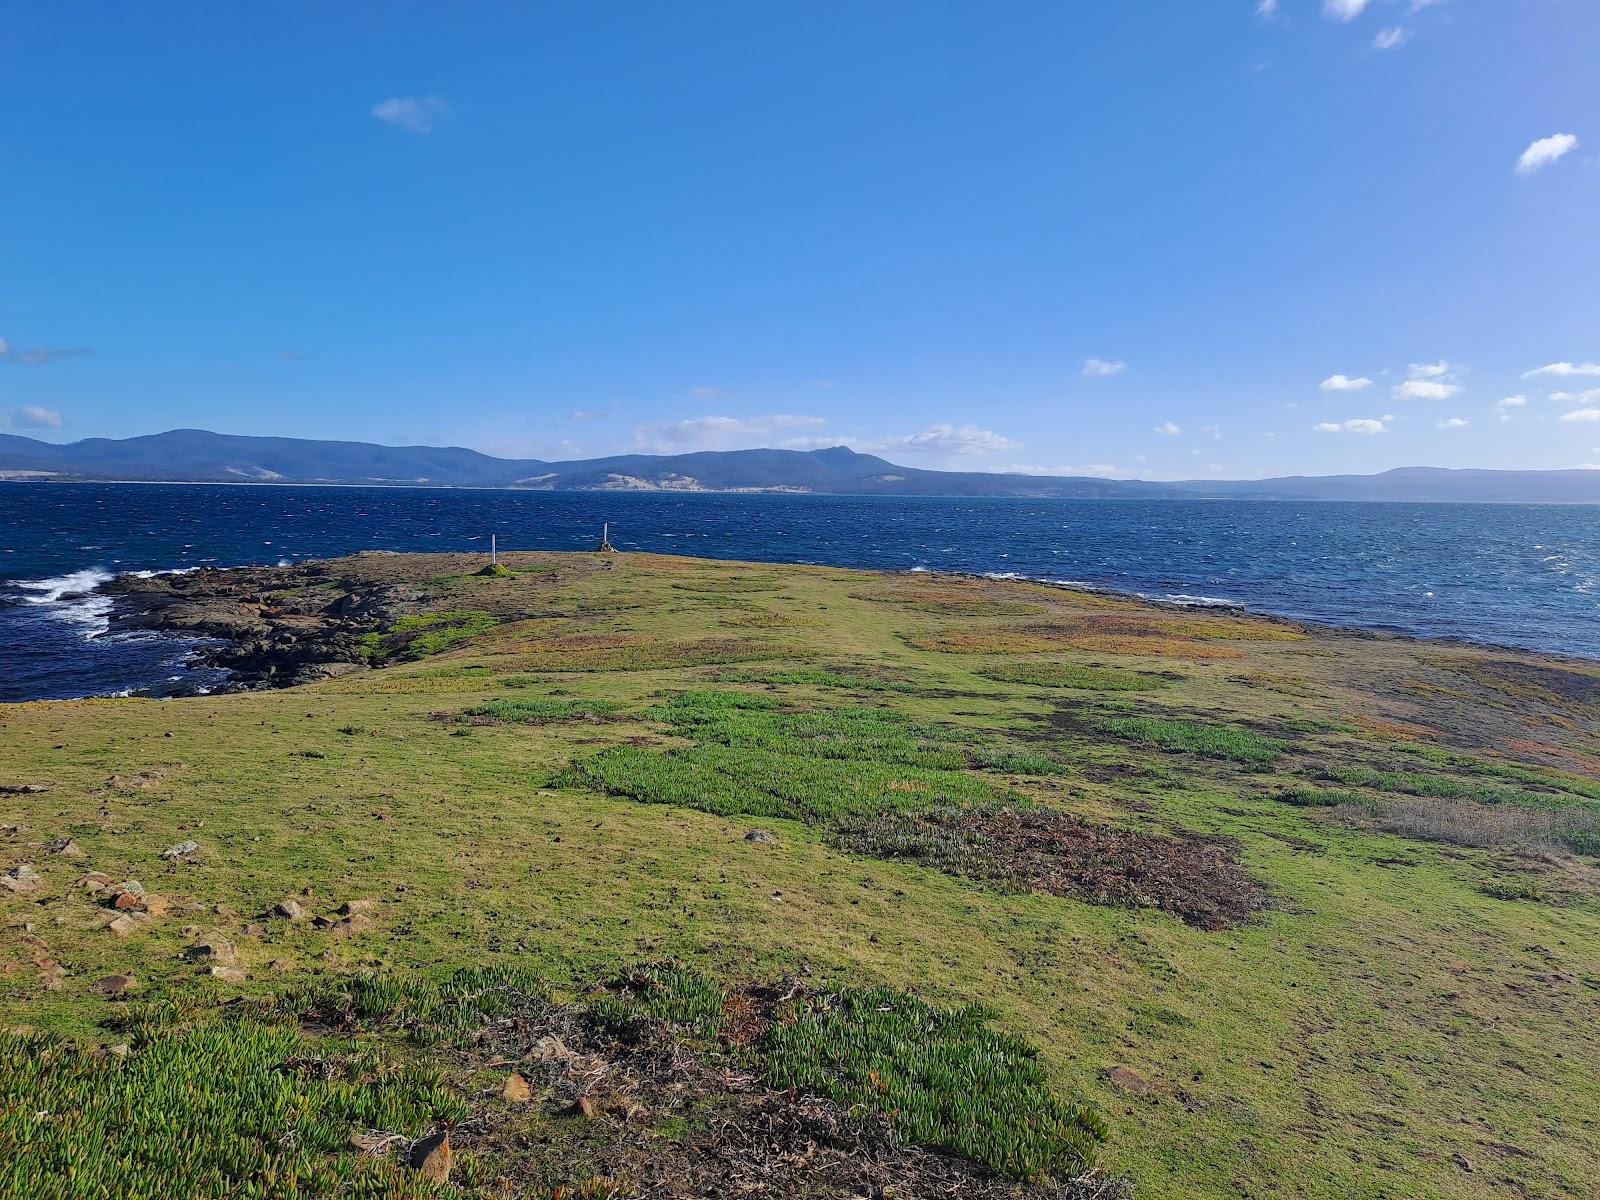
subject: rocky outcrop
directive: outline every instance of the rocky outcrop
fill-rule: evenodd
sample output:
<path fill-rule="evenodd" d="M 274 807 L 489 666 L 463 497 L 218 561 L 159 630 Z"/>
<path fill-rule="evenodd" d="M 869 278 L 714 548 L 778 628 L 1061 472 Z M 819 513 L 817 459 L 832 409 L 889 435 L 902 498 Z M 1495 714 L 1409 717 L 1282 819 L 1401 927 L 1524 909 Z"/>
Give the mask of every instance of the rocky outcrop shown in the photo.
<path fill-rule="evenodd" d="M 288 687 L 366 668 L 360 637 L 387 626 L 396 616 L 416 609 L 421 596 L 413 589 L 391 584 L 360 583 L 343 577 L 323 562 L 280 567 L 205 569 L 180 574 L 122 575 L 99 589 L 113 598 L 112 628 L 117 631 L 146 630 L 180 634 L 201 639 L 194 665 L 228 671 L 228 690 Z"/>

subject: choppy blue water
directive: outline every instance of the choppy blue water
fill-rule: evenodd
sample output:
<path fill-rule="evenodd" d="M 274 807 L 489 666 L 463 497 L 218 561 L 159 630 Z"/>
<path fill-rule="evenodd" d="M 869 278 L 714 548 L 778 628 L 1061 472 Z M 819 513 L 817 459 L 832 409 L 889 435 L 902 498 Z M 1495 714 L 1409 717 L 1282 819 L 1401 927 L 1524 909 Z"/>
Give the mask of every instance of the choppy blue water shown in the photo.
<path fill-rule="evenodd" d="M 773 495 L 575 493 L 264 486 L 0 484 L 0 701 L 110 694 L 158 686 L 182 674 L 189 644 L 159 635 L 107 635 L 107 600 L 81 598 L 83 590 L 116 572 L 271 563 L 369 550 L 486 550 L 492 533 L 504 550 L 592 548 L 605 520 L 619 548 L 738 559 L 879 568 L 991 572 L 1084 583 L 1162 598 L 1241 604 L 1255 610 L 1333 624 L 1502 644 L 1600 658 L 1600 509 L 1587 507 L 1306 502 L 862 498 Z"/>

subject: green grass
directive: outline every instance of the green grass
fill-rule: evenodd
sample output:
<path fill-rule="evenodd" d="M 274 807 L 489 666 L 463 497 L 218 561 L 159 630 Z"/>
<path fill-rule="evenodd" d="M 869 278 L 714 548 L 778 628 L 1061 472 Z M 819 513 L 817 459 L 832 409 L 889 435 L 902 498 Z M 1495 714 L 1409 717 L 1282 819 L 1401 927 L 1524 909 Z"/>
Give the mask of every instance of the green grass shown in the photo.
<path fill-rule="evenodd" d="M 908 693 L 916 691 L 915 685 L 887 681 L 863 675 L 820 668 L 800 668 L 765 672 L 751 671 L 726 671 L 718 678 L 721 683 L 757 683 L 775 687 L 808 686 L 863 691 L 882 691 Z"/>
<path fill-rule="evenodd" d="M 986 667 L 978 673 L 984 677 L 1001 682 L 1043 687 L 1101 691 L 1149 691 L 1168 686 L 1170 681 L 1157 676 L 1100 668 L 1065 662 L 1020 659 L 1016 661 Z"/>
<path fill-rule="evenodd" d="M 1286 743 L 1239 727 L 1211 723 L 1147 717 L 1130 717 L 1108 720 L 1103 727 L 1109 734 L 1143 745 L 1261 767 L 1277 762 L 1288 748 Z"/>
<path fill-rule="evenodd" d="M 93 1087 L 134 1107 L 165 1101 L 157 1090 L 107 1091 L 117 1064 L 91 1057 L 94 1045 L 130 1040 L 135 1054 L 203 1025 L 193 1014 L 138 1029 L 94 981 L 129 972 L 149 999 L 205 997 L 239 1014 L 274 991 L 313 996 L 309 1053 L 348 1059 L 345 1042 L 381 1048 L 384 1074 L 476 1052 L 474 1020 L 514 1029 L 528 1001 L 489 991 L 473 1003 L 513 1005 L 491 1018 L 361 978 L 376 965 L 385 980 L 498 961 L 531 963 L 568 1004 L 600 966 L 647 957 L 689 963 L 737 1002 L 743 980 L 801 979 L 803 990 L 913 989 L 932 1008 L 993 1007 L 992 1031 L 1026 1038 L 1053 1086 L 1111 1116 L 1099 1162 L 1134 1179 L 1141 1200 L 1229 1200 L 1240 1195 L 1416 1200 L 1573 1199 L 1591 1193 L 1600 1153 L 1582 1114 L 1600 1109 L 1592 1030 L 1600 966 L 1600 898 L 1592 881 L 1600 840 L 1581 823 L 1600 787 L 1582 768 L 1600 748 L 1600 711 L 1498 693 L 1488 706 L 1465 684 L 1419 697 L 1407 684 L 1507 653 L 1308 630 L 1299 642 L 1229 637 L 1230 659 L 1193 661 L 1151 636 L 1125 674 L 1163 681 L 1159 693 L 977 679 L 970 669 L 1036 665 L 1035 654 L 966 659 L 917 645 L 962 623 L 909 606 L 852 600 L 883 585 L 869 574 L 763 566 L 782 596 L 690 594 L 673 583 L 735 569 L 624 554 L 510 556 L 513 579 L 472 578 L 481 557 L 373 556 L 331 566 L 328 578 L 423 590 L 439 621 L 393 636 L 386 666 L 295 689 L 160 702 L 124 699 L 0 706 L 0 787 L 44 786 L 0 795 L 0 874 L 28 861 L 43 878 L 36 893 L 0 893 L 0 1022 L 78 1039 L 61 1071 L 98 1070 Z M 979 850 L 936 826 L 938 812 L 986 803 L 1054 808 L 1098 828 L 1228 838 L 1279 904 L 1224 932 L 1188 926 L 1167 914 L 956 877 Z M 104 904 L 75 883 L 90 869 L 133 880 L 185 909 L 113 935 Z M 1138 604 L 994 584 L 995 593 L 1051 608 L 1051 615 L 988 622 L 1016 638 L 1028 620 L 1064 629 Z M 610 712 L 602 722 L 534 719 L 484 731 L 441 717 L 519 697 Z M 758 1034 L 717 1014 L 708 984 L 663 996 L 695 1047 Z M 373 898 L 372 928 L 352 933 L 262 915 L 291 895 L 320 917 L 352 898 Z M 762 606 L 800 623 L 792 635 L 733 635 L 710 598 Z M 244 980 L 201 978 L 189 924 L 237 942 Z M 449 643 L 446 659 L 404 662 L 407 638 L 459 629 L 463 612 L 511 622 Z M 528 1113 L 521 1185 L 530 1195 L 562 1120 Z M 503 1077 L 448 1080 L 479 1131 Z M 491 1188 L 497 1170 L 461 1139 L 463 1193 Z M 1055 643 L 1048 660 L 1092 673 L 1108 669 L 1106 652 Z M 333 1079 L 291 1078 L 300 1112 L 337 1112 L 320 1098 Z M 136 1171 L 94 1194 L 138 1194 L 162 1177 L 135 1152 Z M 1350 735 L 1371 721 L 1408 722 L 1424 745 Z M 1555 835 L 1567 849 L 1527 857 L 1506 830 Z M 1444 797 L 1381 789 L 1407 776 L 1449 778 Z M 1027 775 L 1008 754 L 1058 755 L 1071 769 Z M 202 845 L 191 863 L 164 863 L 160 850 L 190 837 Z M 52 1194 L 17 1182 L 15 1141 L 0 1146 L 13 1194 Z M 233 1118 L 175 1106 L 192 1130 Z M 69 836 L 85 853 L 70 861 L 43 848 Z M 675 1115 L 693 1139 L 715 1112 Z M 1372 774 L 1318 778 L 1322 762 Z M 855 826 L 880 831 L 873 846 L 844 836 Z M 52 1106 L 70 1093 L 33 1081 Z M 350 1172 L 388 1170 L 353 1155 Z M 229 1092 L 244 1121 L 255 1101 Z M 755 822 L 776 840 L 746 841 Z"/>
<path fill-rule="evenodd" d="M 467 710 L 463 715 L 467 717 L 486 718 L 494 721 L 510 723 L 540 723 L 592 719 L 612 715 L 619 706 L 611 701 L 591 700 L 512 698 L 491 700 L 484 704 Z"/>
<path fill-rule="evenodd" d="M 139 1042 L 126 1059 L 90 1054 L 72 1044 L 46 1037 L 0 1033 L 0 1168 L 0 1196 L 41 1200 L 99 1196 L 130 1200 L 178 1197 L 277 1200 L 338 1195 L 374 1200 L 438 1194 L 392 1161 L 361 1154 L 349 1144 L 352 1131 L 379 1130 L 416 1138 L 437 1122 L 462 1120 L 470 1106 L 425 1065 L 388 1061 L 375 1047 L 303 1036 L 294 1026 L 213 1022 L 197 1028 L 172 1028 Z"/>
<path fill-rule="evenodd" d="M 401 617 L 384 631 L 365 634 L 357 641 L 364 658 L 375 664 L 396 660 L 413 660 L 427 657 L 464 642 L 497 626 L 500 618 L 488 612 L 473 610 L 449 610 Z"/>
<path fill-rule="evenodd" d="M 777 1088 L 795 1088 L 826 1096 L 846 1106 L 885 1115 L 904 1141 L 976 1160 L 1016 1179 L 1031 1180 L 1054 1174 L 1076 1175 L 1092 1164 L 1107 1127 L 1093 1111 L 1064 1100 L 1052 1087 L 1035 1051 L 1021 1040 L 989 1028 L 993 1013 L 977 1006 L 941 1010 L 911 996 L 880 988 L 846 991 L 813 1003 L 796 1004 L 776 1021 L 764 1041 L 766 1082 Z"/>

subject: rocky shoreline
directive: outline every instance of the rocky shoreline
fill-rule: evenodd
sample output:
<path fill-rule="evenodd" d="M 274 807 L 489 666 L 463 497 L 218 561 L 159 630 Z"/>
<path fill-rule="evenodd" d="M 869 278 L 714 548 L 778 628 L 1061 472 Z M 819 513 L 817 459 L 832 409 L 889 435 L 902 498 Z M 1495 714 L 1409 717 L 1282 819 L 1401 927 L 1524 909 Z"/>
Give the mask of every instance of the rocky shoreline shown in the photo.
<path fill-rule="evenodd" d="M 227 671 L 227 681 L 211 691 L 240 691 L 288 687 L 367 669 L 359 638 L 391 623 L 396 616 L 416 610 L 423 594 L 416 588 L 356 579 L 340 571 L 337 560 L 272 567 L 208 568 L 182 573 L 116 576 L 96 590 L 112 599 L 110 632 L 152 631 L 200 639 L 190 667 Z"/>

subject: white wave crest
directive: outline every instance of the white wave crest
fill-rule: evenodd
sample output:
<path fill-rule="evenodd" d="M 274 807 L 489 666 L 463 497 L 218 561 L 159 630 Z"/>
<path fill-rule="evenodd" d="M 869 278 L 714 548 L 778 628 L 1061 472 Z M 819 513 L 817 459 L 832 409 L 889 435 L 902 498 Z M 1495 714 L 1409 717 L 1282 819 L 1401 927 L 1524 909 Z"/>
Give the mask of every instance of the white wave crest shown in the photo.
<path fill-rule="evenodd" d="M 109 597 L 93 594 L 95 588 L 113 577 L 98 566 L 54 577 L 37 580 L 18 580 L 15 584 L 24 602 L 41 607 L 49 615 L 80 627 L 86 637 L 94 637 L 109 630 L 109 615 L 112 603 Z"/>

